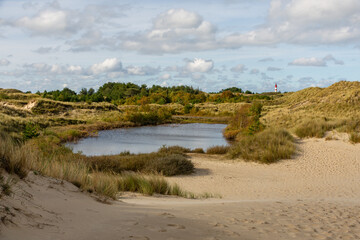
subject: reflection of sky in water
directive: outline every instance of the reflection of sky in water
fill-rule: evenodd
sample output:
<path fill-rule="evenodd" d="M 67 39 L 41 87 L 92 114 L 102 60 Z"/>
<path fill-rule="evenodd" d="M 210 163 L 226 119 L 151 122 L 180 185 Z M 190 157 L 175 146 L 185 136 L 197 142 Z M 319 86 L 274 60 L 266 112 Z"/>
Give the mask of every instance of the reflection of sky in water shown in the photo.
<path fill-rule="evenodd" d="M 125 151 L 129 151 L 132 153 L 145 153 L 157 151 L 161 146 L 165 145 L 169 146 L 178 145 L 192 149 L 197 148 L 203 148 L 205 151 L 209 146 L 222 145 L 227 145 L 227 141 L 223 138 L 222 131 L 226 125 L 222 124 L 205 124 L 196 123 L 192 124 L 175 124 L 155 126 L 149 126 L 134 128 L 120 129 L 100 131 L 97 137 L 93 137 L 82 139 L 77 144 L 71 143 L 67 144 L 67 146 L 72 147 L 74 152 L 80 151 L 87 155 L 106 155 L 117 154 Z"/>

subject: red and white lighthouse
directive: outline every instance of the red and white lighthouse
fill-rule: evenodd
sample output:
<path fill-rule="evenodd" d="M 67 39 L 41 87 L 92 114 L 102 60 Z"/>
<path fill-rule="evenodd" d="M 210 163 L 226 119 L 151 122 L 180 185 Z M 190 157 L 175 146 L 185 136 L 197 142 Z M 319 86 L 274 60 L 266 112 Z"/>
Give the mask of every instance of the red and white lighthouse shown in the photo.
<path fill-rule="evenodd" d="M 275 82 L 275 94 L 277 91 L 277 84 Z"/>

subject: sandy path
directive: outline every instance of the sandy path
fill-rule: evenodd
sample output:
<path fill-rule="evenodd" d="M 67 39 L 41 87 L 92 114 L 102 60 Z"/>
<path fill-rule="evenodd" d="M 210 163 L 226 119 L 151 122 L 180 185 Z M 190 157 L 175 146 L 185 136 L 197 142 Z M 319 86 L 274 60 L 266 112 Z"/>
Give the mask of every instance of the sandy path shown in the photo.
<path fill-rule="evenodd" d="M 209 192 L 221 194 L 223 198 L 219 199 L 192 200 L 168 197 L 149 197 L 125 195 L 111 205 L 99 203 L 89 196 L 80 192 L 73 185 L 56 180 L 30 175 L 28 183 L 19 182 L 19 189 L 13 199 L 5 198 L 5 202 L 12 206 L 10 210 L 15 216 L 8 217 L 20 227 L 15 226 L 8 221 L 6 227 L 1 228 L 0 239 L 148 239 L 286 239 L 360 239 L 360 144 L 354 145 L 340 141 L 330 141 L 310 139 L 299 143 L 299 153 L 295 159 L 283 161 L 276 164 L 266 165 L 225 160 L 218 157 L 198 154 L 191 155 L 198 171 L 192 175 L 168 178 L 179 184 L 185 189 L 197 193 Z"/>
<path fill-rule="evenodd" d="M 205 155 L 197 154 L 193 155 L 192 159 L 197 169 L 196 173 L 190 176 L 168 178 L 169 181 L 175 182 L 186 189 L 198 193 L 205 192 L 221 194 L 225 199 L 258 200 L 273 199 L 271 200 L 285 199 L 290 200 L 303 199 L 312 199 L 316 200 L 325 199 L 351 201 L 349 200 L 360 201 L 360 162 L 360 144 L 354 145 L 340 141 L 330 141 L 310 139 L 303 141 L 299 144 L 298 156 L 294 159 L 290 160 L 285 160 L 275 164 L 267 165 L 239 161 L 219 160 L 219 156 L 211 156 L 211 158 Z"/>

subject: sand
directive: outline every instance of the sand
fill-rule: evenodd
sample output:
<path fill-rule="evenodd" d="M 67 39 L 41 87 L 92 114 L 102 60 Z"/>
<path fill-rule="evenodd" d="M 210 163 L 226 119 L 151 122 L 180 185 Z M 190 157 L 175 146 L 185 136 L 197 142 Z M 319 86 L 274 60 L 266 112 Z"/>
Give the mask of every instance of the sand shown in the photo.
<path fill-rule="evenodd" d="M 136 194 L 124 194 L 116 201 L 106 204 L 97 201 L 95 196 L 80 192 L 76 187 L 69 183 L 30 174 L 26 182 L 21 181 L 15 185 L 16 189 L 14 196 L 1 199 L 0 206 L 10 206 L 8 210 L 0 207 L 0 214 L 8 213 L 1 226 L 0 239 L 167 239 L 309 239 L 360 239 L 360 144 L 353 145 L 341 140 L 310 139 L 298 141 L 298 152 L 294 159 L 286 160 L 270 165 L 265 165 L 240 161 L 231 161 L 218 156 L 192 154 L 191 158 L 196 167 L 196 172 L 190 176 L 168 177 L 169 181 L 177 183 L 185 189 L 197 193 L 221 194 L 222 198 L 196 200 L 171 197 L 147 197 Z"/>

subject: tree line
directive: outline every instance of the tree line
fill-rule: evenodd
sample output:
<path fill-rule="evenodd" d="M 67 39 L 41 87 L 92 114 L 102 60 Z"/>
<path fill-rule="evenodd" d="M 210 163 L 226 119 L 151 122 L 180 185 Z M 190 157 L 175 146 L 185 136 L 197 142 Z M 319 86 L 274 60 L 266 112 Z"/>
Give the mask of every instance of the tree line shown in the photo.
<path fill-rule="evenodd" d="M 158 85 L 154 85 L 150 87 L 144 84 L 142 86 L 132 83 L 122 83 L 108 82 L 103 85 L 96 91 L 92 88 L 82 88 L 78 93 L 66 87 L 62 90 L 38 92 L 36 93 L 45 98 L 59 101 L 72 102 L 110 102 L 117 105 L 126 104 L 148 104 L 153 103 L 157 104 L 178 103 L 183 105 L 207 102 L 215 102 L 219 103 L 228 102 L 237 102 L 250 101 L 254 99 L 270 99 L 268 95 L 254 94 L 249 91 L 243 92 L 241 88 L 234 87 L 221 90 L 217 93 L 207 93 L 189 86 L 181 86 L 163 87 Z"/>

